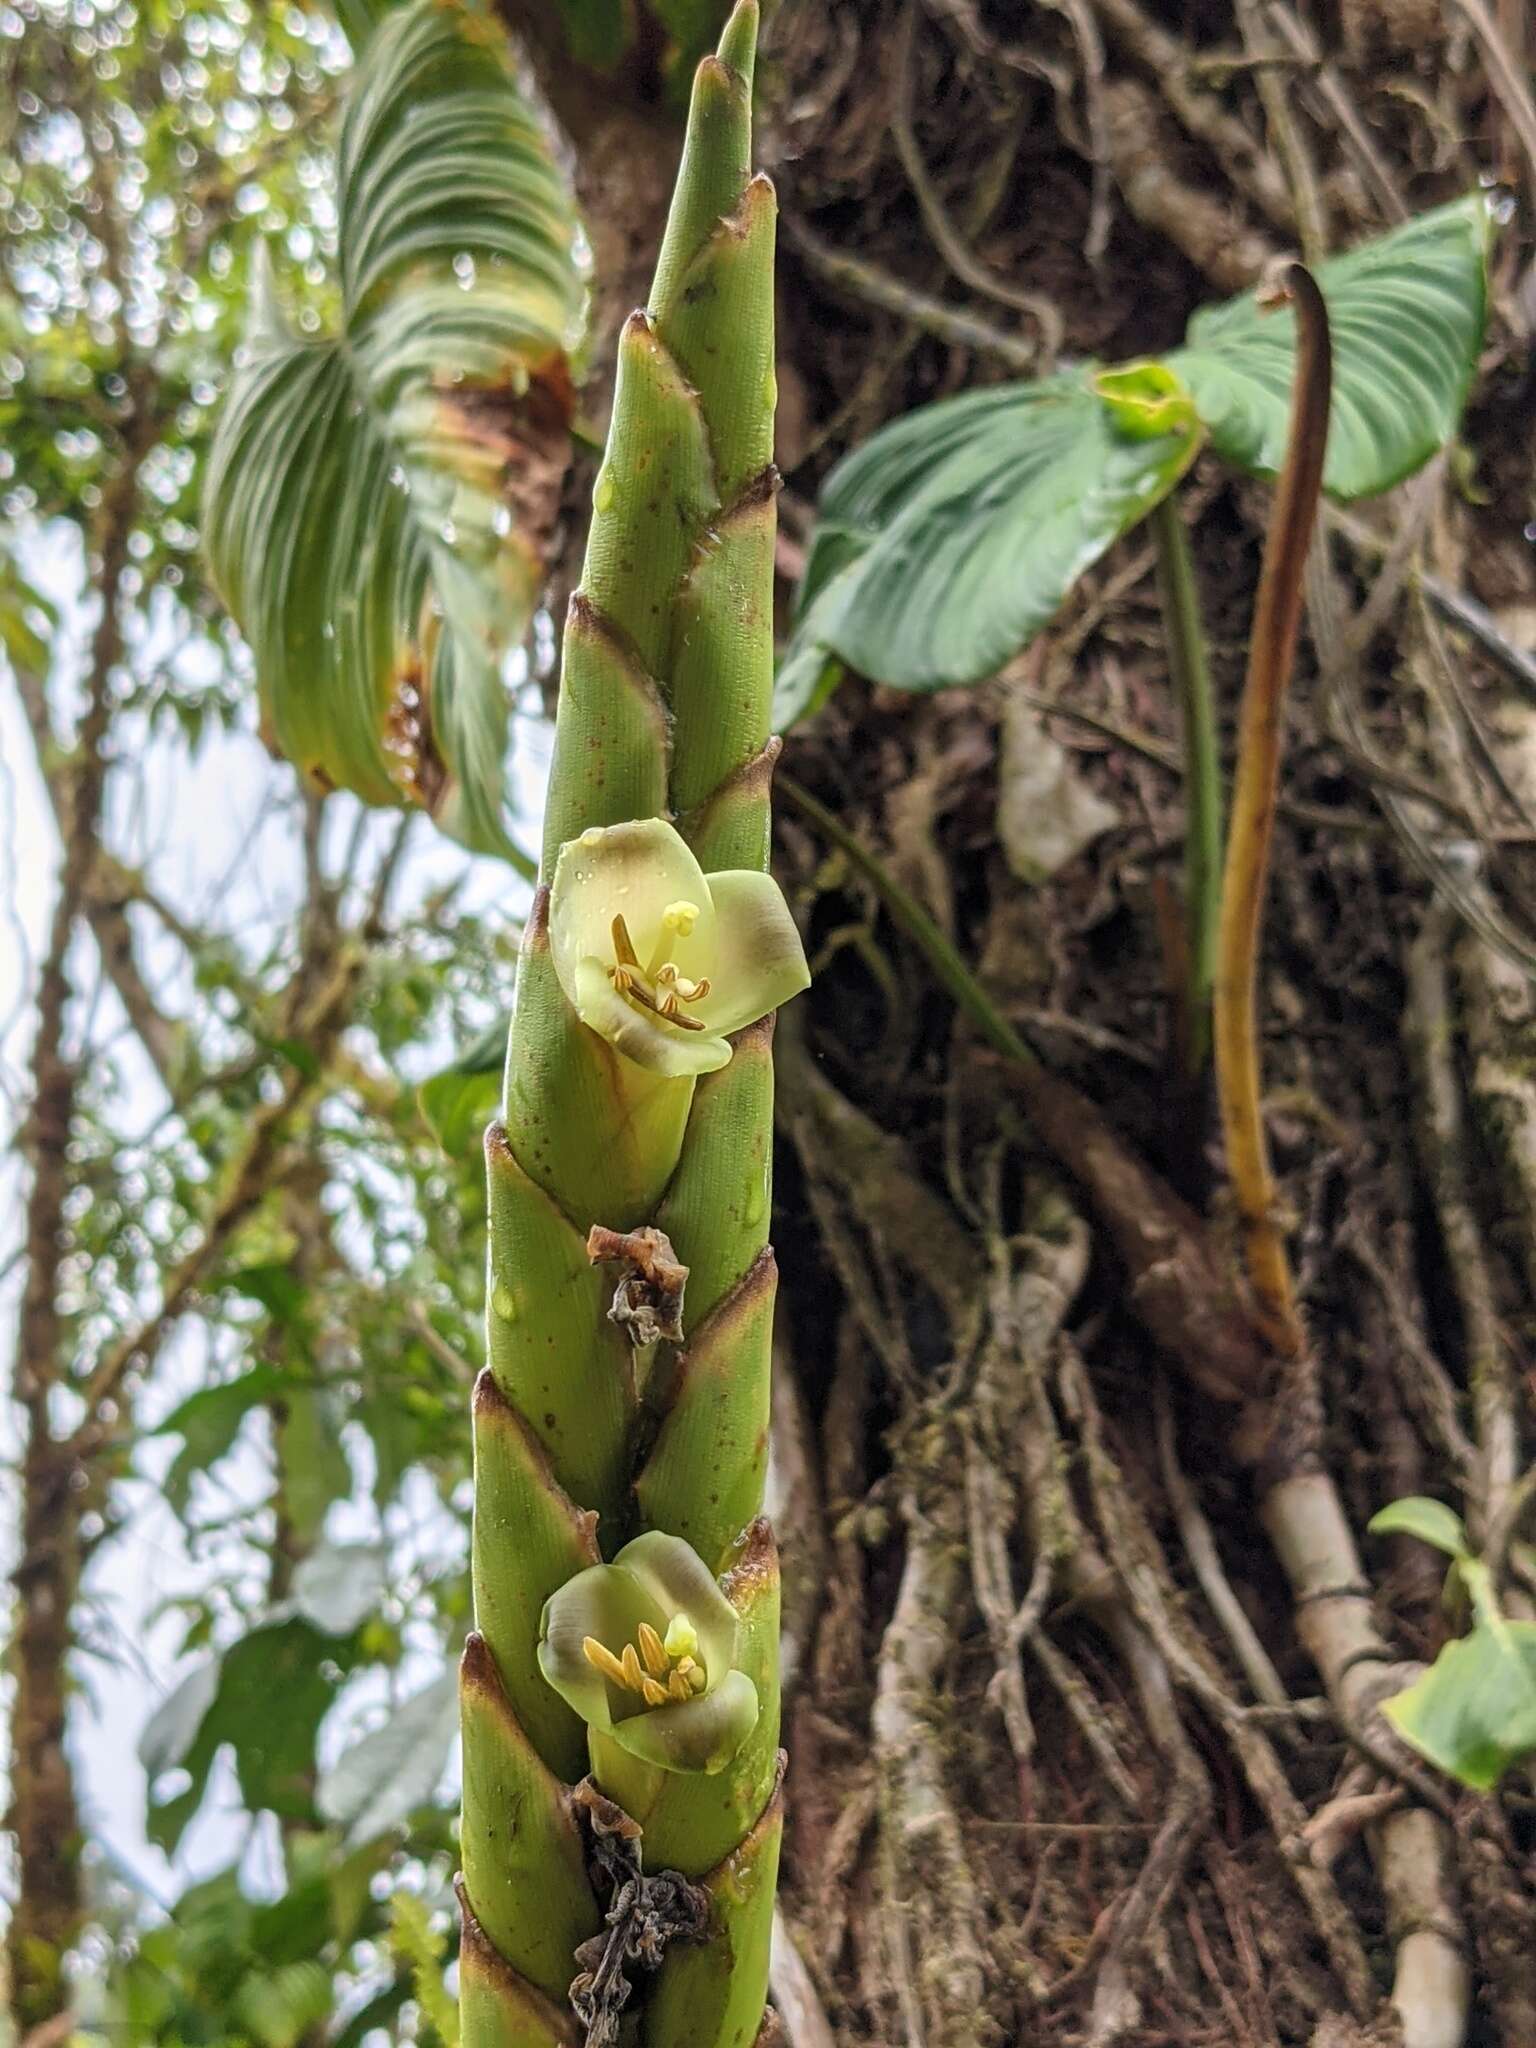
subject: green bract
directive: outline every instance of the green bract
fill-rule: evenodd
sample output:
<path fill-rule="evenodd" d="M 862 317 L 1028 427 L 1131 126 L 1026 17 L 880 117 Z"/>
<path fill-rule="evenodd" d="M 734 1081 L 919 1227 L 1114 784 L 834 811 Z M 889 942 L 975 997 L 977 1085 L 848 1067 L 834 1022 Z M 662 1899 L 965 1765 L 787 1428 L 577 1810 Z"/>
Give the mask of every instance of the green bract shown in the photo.
<path fill-rule="evenodd" d="M 556 977 L 583 1022 L 631 1061 L 656 1073 L 673 1076 L 698 1075 L 721 1069 L 732 1056 L 727 1034 L 741 1030 L 809 986 L 809 975 L 799 935 L 777 882 L 763 872 L 733 869 L 707 876 L 689 846 L 669 823 L 652 819 L 587 830 L 561 849 L 550 894 L 549 944 Z"/>
<path fill-rule="evenodd" d="M 611 1565 L 596 1565 L 576 1575 L 546 1602 L 541 1622 L 539 1664 L 547 1681 L 586 1723 L 647 1763 L 675 1772 L 718 1773 L 738 1752 L 760 1717 L 756 1686 L 738 1666 L 738 1618 L 705 1564 L 683 1540 L 652 1530 L 626 1545 Z M 633 1670 L 650 1680 L 653 1692 L 665 1691 L 663 1659 L 686 1679 L 689 1665 L 703 1673 L 703 1685 L 688 1698 L 648 1702 L 640 1687 L 604 1673 L 626 1656 Z M 648 1631 L 654 1663 L 644 1659 Z"/>

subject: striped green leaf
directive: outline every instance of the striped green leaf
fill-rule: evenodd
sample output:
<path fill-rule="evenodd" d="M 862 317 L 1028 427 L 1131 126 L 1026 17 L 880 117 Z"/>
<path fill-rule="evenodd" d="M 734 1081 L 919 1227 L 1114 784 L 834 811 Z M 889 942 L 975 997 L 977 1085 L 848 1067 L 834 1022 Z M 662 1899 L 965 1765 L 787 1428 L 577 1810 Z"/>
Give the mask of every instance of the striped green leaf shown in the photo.
<path fill-rule="evenodd" d="M 1079 576 L 1171 489 L 1205 437 L 1224 460 L 1258 475 L 1275 475 L 1283 459 L 1294 364 L 1294 317 L 1287 306 L 1265 312 L 1252 293 L 1195 316 L 1185 346 L 1167 357 L 965 394 L 921 409 L 883 429 L 828 477 L 798 602 L 796 630 L 775 682 L 774 725 L 781 732 L 824 702 L 846 665 L 895 687 L 923 692 L 989 675 L 1048 623 Z M 1485 319 L 1488 202 L 1477 192 L 1317 268 L 1334 338 L 1334 391 L 1325 488 L 1340 500 L 1379 493 L 1413 472 L 1454 435 L 1474 371 Z"/>
<path fill-rule="evenodd" d="M 1165 431 L 1140 432 L 1095 391 L 1093 371 L 1075 371 L 1046 381 L 995 387 L 939 402 L 889 426 L 834 471 L 825 491 L 802 594 L 795 643 L 778 677 L 774 723 L 780 731 L 820 700 L 830 663 L 846 662 L 872 678 L 913 691 L 971 682 L 995 669 L 1048 623 L 1078 578 L 1176 483 L 1198 450 L 1199 428 L 1187 403 L 1174 406 Z"/>
<path fill-rule="evenodd" d="M 1316 267 L 1315 275 L 1327 303 L 1334 348 L 1333 400 L 1324 484 L 1331 496 L 1345 501 L 1381 493 L 1416 470 L 1455 433 L 1474 370 L 1484 328 L 1490 211 L 1484 194 L 1474 193 Z M 1277 474 L 1283 461 L 1294 363 L 1295 316 L 1288 306 L 1265 312 L 1251 293 L 1194 316 L 1185 347 L 1166 360 L 1192 391 L 1216 452 L 1235 466 L 1266 477 Z"/>
<path fill-rule="evenodd" d="M 538 125 L 521 98 L 501 30 L 458 0 L 418 0 L 387 15 L 368 38 L 345 112 L 338 157 L 340 329 L 321 339 L 290 332 L 265 278 L 258 279 L 247 343 L 211 452 L 205 518 L 208 550 L 226 601 L 253 648 L 268 737 L 319 787 L 345 786 L 371 804 L 424 806 L 443 828 L 480 849 L 511 854 L 502 807 L 508 704 L 502 669 L 523 636 L 543 583 L 543 551 L 565 467 L 572 392 L 566 358 L 582 296 L 571 201 Z"/>

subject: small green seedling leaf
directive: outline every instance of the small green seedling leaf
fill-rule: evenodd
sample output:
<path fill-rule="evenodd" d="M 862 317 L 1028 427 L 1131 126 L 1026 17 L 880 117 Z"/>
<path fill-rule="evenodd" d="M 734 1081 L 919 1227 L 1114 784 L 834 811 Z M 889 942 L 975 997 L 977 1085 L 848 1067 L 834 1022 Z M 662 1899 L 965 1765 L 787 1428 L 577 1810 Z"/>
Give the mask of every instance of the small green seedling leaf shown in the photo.
<path fill-rule="evenodd" d="M 1428 1497 L 1408 1496 L 1392 1502 L 1378 1512 L 1368 1524 L 1369 1532 L 1376 1535 L 1401 1534 L 1413 1536 L 1440 1550 L 1459 1562 L 1469 1555 L 1467 1532 L 1460 1516 L 1442 1502 Z"/>
<path fill-rule="evenodd" d="M 1509 1768 L 1536 1750 L 1536 1622 L 1502 1621 L 1477 1625 L 1469 1635 L 1446 1644 L 1431 1668 L 1416 1683 L 1384 1704 L 1384 1711 L 1398 1733 L 1419 1753 L 1453 1778 L 1477 1791 L 1491 1790 Z"/>

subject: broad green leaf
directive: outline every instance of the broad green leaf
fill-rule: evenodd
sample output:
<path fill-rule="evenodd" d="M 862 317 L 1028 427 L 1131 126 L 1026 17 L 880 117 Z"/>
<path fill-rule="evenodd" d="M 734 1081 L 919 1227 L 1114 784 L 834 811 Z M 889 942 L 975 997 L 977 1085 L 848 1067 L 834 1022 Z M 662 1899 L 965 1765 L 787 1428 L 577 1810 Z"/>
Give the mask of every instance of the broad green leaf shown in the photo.
<path fill-rule="evenodd" d="M 780 674 L 775 721 L 781 730 L 811 703 L 833 659 L 898 688 L 924 690 L 973 681 L 993 672 L 1050 621 L 1079 577 L 1174 486 L 1197 452 L 1201 433 L 1187 398 L 1168 378 L 1137 371 L 1141 387 L 1099 395 L 1089 369 L 1034 383 L 1002 386 L 938 402 L 887 427 L 833 472 L 822 498 L 823 522 L 811 552 L 793 647 Z"/>
<path fill-rule="evenodd" d="M 285 1889 L 279 1897 L 253 1910 L 247 1945 L 263 1964 L 280 1965 L 322 1955 L 332 1941 L 344 1948 L 364 1930 L 378 1925 L 382 1917 L 370 1889 L 373 1879 L 389 1859 L 390 1845 L 379 1841 L 347 1854 L 333 1829 L 308 1830 L 293 1824 L 284 1832 Z"/>
<path fill-rule="evenodd" d="M 137 1745 L 136 1755 L 147 1776 L 151 1779 L 182 1764 L 218 1691 L 220 1660 L 215 1656 L 199 1663 L 165 1698 L 142 1730 Z"/>
<path fill-rule="evenodd" d="M 1374 1515 L 1367 1526 L 1372 1534 L 1408 1534 L 1426 1542 L 1454 1559 L 1464 1557 L 1468 1551 L 1467 1532 L 1460 1516 L 1442 1502 L 1428 1497 L 1410 1496 L 1393 1501 Z"/>
<path fill-rule="evenodd" d="M 451 1670 L 393 1710 L 385 1723 L 354 1741 L 320 1777 L 316 1806 L 324 1817 L 347 1828 L 352 1842 L 367 1841 L 397 1826 L 432 1797 L 446 1766 L 459 1721 L 457 1673 Z"/>
<path fill-rule="evenodd" d="M 988 675 L 1046 624 L 1082 572 L 1175 485 L 1205 433 L 1224 460 L 1263 476 L 1277 473 L 1284 455 L 1294 360 L 1294 316 L 1288 308 L 1263 313 L 1251 294 L 1196 315 L 1183 348 L 1164 358 L 972 393 L 924 408 L 888 426 L 831 472 L 797 604 L 796 628 L 775 682 L 774 727 L 781 732 L 820 705 L 848 666 L 901 689 L 927 690 Z M 1454 435 L 1474 370 L 1484 326 L 1489 208 L 1476 193 L 1316 268 L 1330 311 L 1335 353 L 1333 410 L 1324 486 L 1346 500 L 1382 491 L 1412 472 Z"/>
<path fill-rule="evenodd" d="M 275 1433 L 282 1505 L 299 1544 L 308 1547 L 318 1539 L 328 1510 L 335 1501 L 346 1498 L 351 1490 L 351 1470 L 339 1435 L 339 1419 L 327 1392 L 313 1387 L 300 1387 L 285 1394 Z"/>
<path fill-rule="evenodd" d="M 359 1542 L 334 1545 L 322 1542 L 301 1559 L 293 1574 L 291 1597 L 294 1608 L 318 1629 L 333 1635 L 348 1635 L 378 1609 L 388 1586 L 388 1559 L 383 1544 Z"/>
<path fill-rule="evenodd" d="M 164 1789 L 151 1782 L 147 1831 L 150 1839 L 170 1854 L 201 1803 L 213 1761 L 224 1743 L 232 1747 L 241 1794 L 249 1811 L 271 1810 L 284 1817 L 303 1819 L 311 1813 L 316 1731 L 343 1677 L 344 1646 L 298 1617 L 289 1617 L 258 1627 L 222 1654 L 217 1687 L 191 1742 L 178 1761 L 188 1783 Z"/>
<path fill-rule="evenodd" d="M 1447 1643 L 1430 1669 L 1407 1690 L 1384 1703 L 1384 1711 L 1404 1740 L 1439 1768 L 1476 1791 L 1490 1791 L 1511 1766 L 1536 1751 L 1536 1623 L 1503 1620 L 1478 1625 L 1466 1636 Z"/>
<path fill-rule="evenodd" d="M 192 1481 L 197 1472 L 207 1472 L 232 1449 L 244 1420 L 252 1409 L 290 1393 L 294 1383 L 273 1367 L 259 1366 L 229 1382 L 200 1390 L 178 1406 L 153 1434 L 158 1435 L 179 1434 L 185 1440 L 168 1471 L 162 1489 L 174 1510 L 181 1516 L 186 1513 Z"/>
<path fill-rule="evenodd" d="M 420 1084 L 417 1098 L 423 1116 L 443 1150 L 449 1157 L 460 1157 L 479 1137 L 499 1106 L 507 1040 L 507 1020 L 499 1020 L 450 1065 Z"/>
<path fill-rule="evenodd" d="M 1333 403 L 1324 482 L 1330 495 L 1345 500 L 1380 493 L 1410 474 L 1454 435 L 1474 371 L 1484 329 L 1490 213 L 1485 195 L 1475 193 L 1317 266 L 1315 276 L 1327 302 L 1334 345 Z M 1288 306 L 1264 313 L 1250 293 L 1193 318 L 1185 346 L 1165 360 L 1191 390 L 1216 452 L 1236 466 L 1263 476 L 1277 474 L 1283 460 L 1294 362 L 1294 315 Z"/>
<path fill-rule="evenodd" d="M 572 206 L 542 130 L 522 100 L 501 30 L 459 0 L 418 0 L 386 16 L 368 37 L 344 118 L 338 164 L 341 331 L 321 340 L 292 334 L 259 278 L 246 346 L 210 455 L 204 520 L 210 557 L 224 595 L 255 653 L 265 726 L 278 748 L 320 787 L 345 786 L 373 805 L 423 805 L 444 828 L 474 846 L 513 857 L 502 801 L 509 707 L 502 666 L 523 637 L 543 582 L 543 545 L 556 513 L 572 398 L 566 354 L 581 303 Z"/>

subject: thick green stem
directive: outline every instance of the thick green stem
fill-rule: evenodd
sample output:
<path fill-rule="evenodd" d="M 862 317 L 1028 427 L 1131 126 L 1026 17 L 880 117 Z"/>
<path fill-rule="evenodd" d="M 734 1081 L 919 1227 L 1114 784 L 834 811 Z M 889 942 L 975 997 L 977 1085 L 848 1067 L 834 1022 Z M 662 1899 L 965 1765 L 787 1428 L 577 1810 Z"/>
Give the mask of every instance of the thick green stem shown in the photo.
<path fill-rule="evenodd" d="M 475 1401 L 476 1495 L 473 1564 L 477 1629 L 464 1662 L 464 2048 L 560 2048 L 573 2038 L 560 2003 L 611 1897 L 585 1861 L 571 1786 L 582 1770 L 640 1825 L 643 1870 L 675 1869 L 699 1886 L 704 1939 L 672 1944 L 658 1973 L 633 1984 L 623 2011 L 643 2048 L 750 2048 L 763 2014 L 778 1837 L 778 1570 L 772 1535 L 762 1517 L 775 1265 L 769 1244 L 772 1018 L 736 1034 L 729 1064 L 696 1080 L 647 1071 L 578 1019 L 558 974 L 549 889 L 564 848 L 572 864 L 613 825 L 671 817 L 708 875 L 768 865 L 772 661 L 774 192 L 749 170 L 757 0 L 742 0 L 696 78 L 685 151 L 648 309 L 632 314 L 621 335 L 613 421 L 596 485 L 584 576 L 569 613 L 539 891 L 524 935 L 501 1121 L 489 1132 L 489 1364 Z M 542 1674 L 541 1612 L 569 1581 L 649 1531 L 684 1540 L 703 1561 L 737 1616 L 736 1667 L 755 1687 L 759 1716 L 738 1752 L 717 1772 L 660 1768 L 584 1722 Z M 591 1230 L 663 1230 L 688 1273 L 683 1337 L 636 1348 L 608 1313 L 617 1275 L 588 1256 Z"/>
<path fill-rule="evenodd" d="M 1184 994 L 1183 1055 L 1186 1073 L 1193 1079 L 1203 1071 L 1210 1054 L 1221 889 L 1222 805 L 1215 714 L 1198 593 L 1186 531 L 1173 495 L 1157 505 L 1150 519 L 1157 548 L 1158 577 L 1170 664 L 1179 705 L 1185 769 L 1186 832 L 1184 905 L 1188 962 Z"/>

